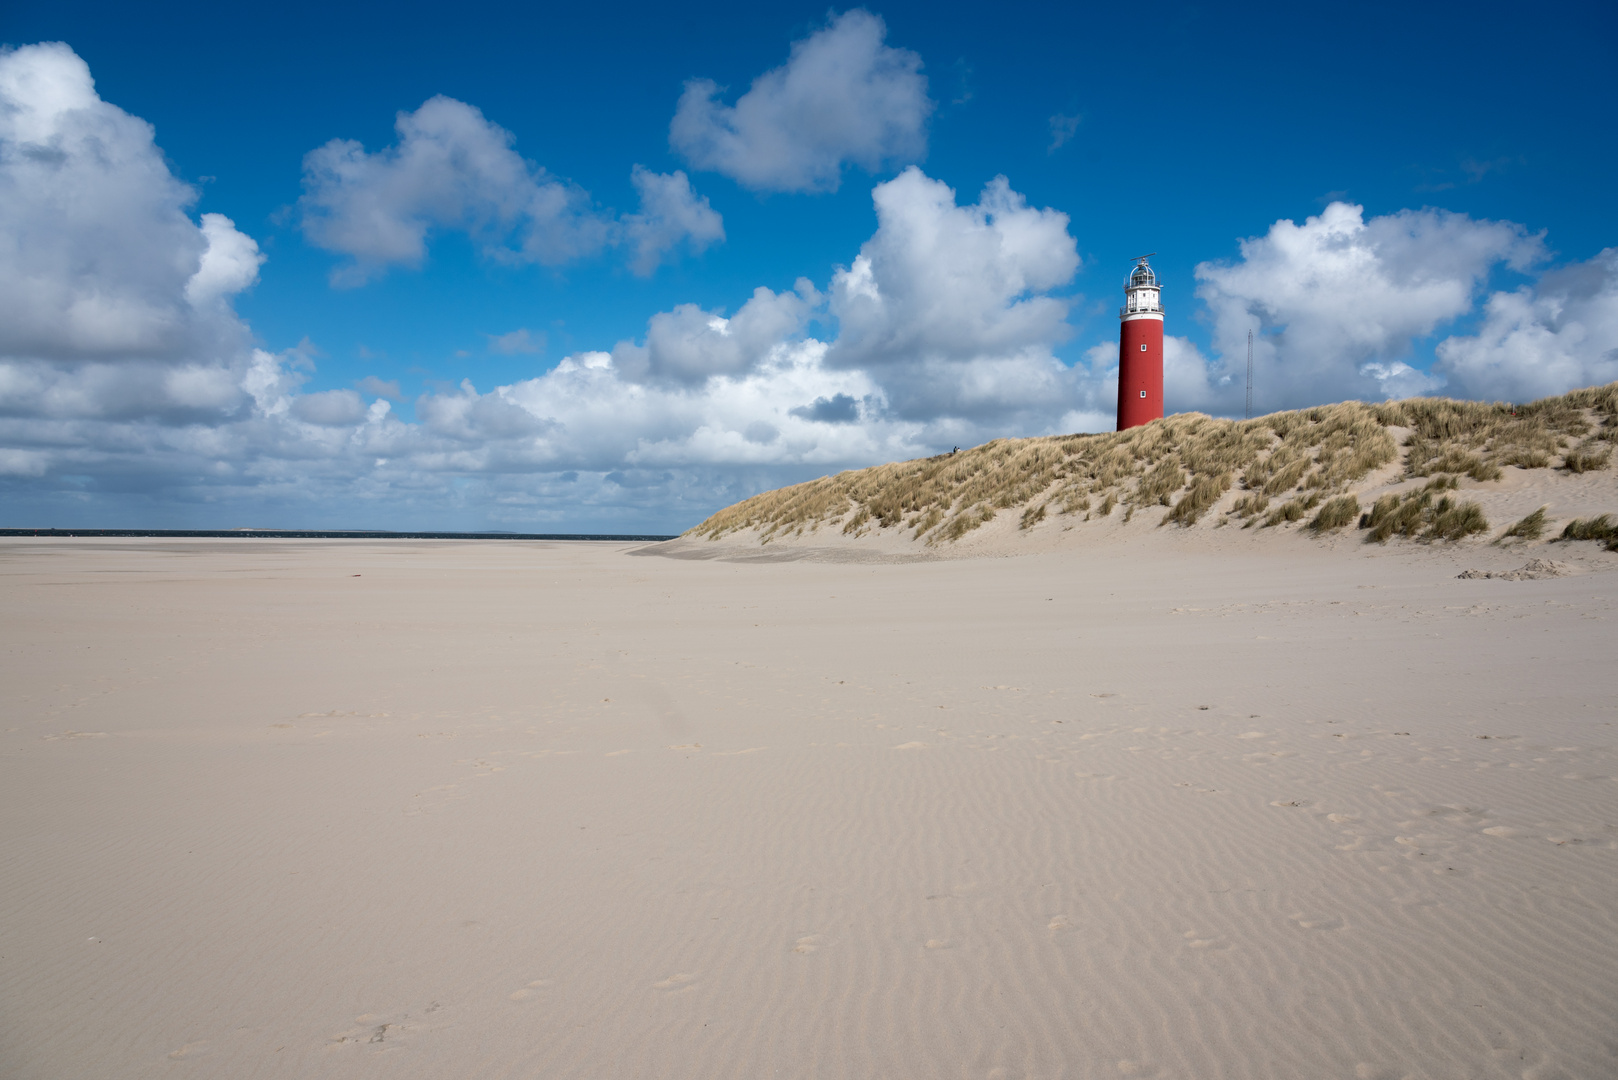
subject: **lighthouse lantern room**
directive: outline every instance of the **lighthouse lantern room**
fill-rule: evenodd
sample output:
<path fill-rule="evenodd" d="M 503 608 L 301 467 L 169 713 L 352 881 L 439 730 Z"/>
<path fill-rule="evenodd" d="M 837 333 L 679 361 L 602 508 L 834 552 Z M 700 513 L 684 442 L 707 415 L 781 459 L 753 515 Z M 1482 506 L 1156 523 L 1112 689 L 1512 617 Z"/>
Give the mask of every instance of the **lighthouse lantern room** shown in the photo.
<path fill-rule="evenodd" d="M 1126 304 L 1121 309 L 1117 426 L 1120 431 L 1163 417 L 1163 346 L 1164 310 L 1161 301 L 1161 285 L 1147 261 L 1155 252 L 1137 259 L 1126 285 Z"/>

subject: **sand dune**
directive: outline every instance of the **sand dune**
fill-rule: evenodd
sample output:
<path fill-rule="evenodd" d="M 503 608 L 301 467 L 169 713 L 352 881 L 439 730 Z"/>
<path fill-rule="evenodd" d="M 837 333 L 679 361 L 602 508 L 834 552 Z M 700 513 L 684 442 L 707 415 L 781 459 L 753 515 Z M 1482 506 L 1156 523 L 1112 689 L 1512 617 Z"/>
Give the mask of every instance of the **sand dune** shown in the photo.
<path fill-rule="evenodd" d="M 1360 541 L 1498 539 L 1527 515 L 1542 511 L 1550 539 L 1576 521 L 1602 518 L 1609 550 L 1618 547 L 1618 389 L 1618 382 L 1520 406 L 1440 399 L 1414 399 L 1368 405 L 1354 401 L 1233 422 L 1192 413 L 1173 416 L 1123 432 L 998 440 L 955 454 L 853 470 L 756 496 L 724 509 L 687 532 L 677 554 L 689 558 L 753 558 L 774 547 L 776 558 L 883 561 L 1024 554 L 1116 543 L 1161 528 L 1197 537 L 1191 546 L 1253 550 L 1270 539 L 1258 534 L 1234 541 L 1229 533 L 1306 532 L 1315 540 L 1348 535 Z"/>
<path fill-rule="evenodd" d="M 1618 751 L 1618 678 L 1611 663 L 1618 557 L 1588 543 L 1533 548 L 1566 564 L 1564 577 L 1458 579 L 1462 570 L 1522 567 L 1529 555 L 1481 546 L 1378 546 L 1230 529 L 1192 533 L 1150 528 L 1028 557 L 895 563 L 630 558 L 632 548 L 605 544 L 11 541 L 0 543 L 5 711 L 0 799 L 0 1072 L 13 1077 L 249 1077 L 1601 1077 L 1618 1068 Z"/>

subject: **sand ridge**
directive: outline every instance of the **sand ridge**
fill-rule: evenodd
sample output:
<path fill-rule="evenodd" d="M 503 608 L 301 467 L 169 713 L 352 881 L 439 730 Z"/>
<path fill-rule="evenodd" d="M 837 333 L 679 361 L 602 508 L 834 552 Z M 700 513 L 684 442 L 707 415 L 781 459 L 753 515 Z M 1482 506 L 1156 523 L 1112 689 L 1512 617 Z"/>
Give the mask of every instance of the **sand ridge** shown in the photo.
<path fill-rule="evenodd" d="M 13 1076 L 363 1076 L 1582 1077 L 1610 1072 L 1617 991 L 1618 683 L 1609 663 L 1617 557 L 1583 548 L 1577 574 L 1533 580 L 1457 579 L 1485 549 L 1350 549 L 1281 542 L 1246 551 L 1172 549 L 1157 530 L 1146 540 L 1010 558 L 884 564 L 631 558 L 626 544 L 0 542 L 5 702 L 0 873 L 0 1064 Z"/>
<path fill-rule="evenodd" d="M 1397 558 L 1419 558 L 1435 545 L 1395 538 L 1382 545 L 1366 543 L 1367 531 L 1353 526 L 1318 535 L 1307 528 L 1307 519 L 1265 528 L 1219 523 L 1218 512 L 1242 496 L 1235 490 L 1226 494 L 1207 519 L 1189 529 L 1165 523 L 1165 509 L 1151 506 L 1127 521 L 1119 510 L 1103 521 L 1050 516 L 1028 530 L 1021 527 L 1017 513 L 1002 513 L 955 541 L 929 543 L 899 529 L 845 533 L 837 522 L 807 527 L 800 533 L 769 534 L 763 529 L 744 529 L 712 539 L 689 533 L 673 541 L 638 546 L 634 552 L 668 557 L 746 561 L 908 562 L 973 558 L 999 558 L 1055 552 L 1082 552 L 1128 546 L 1178 552 L 1242 552 L 1253 554 L 1323 548 L 1374 558 L 1391 550 Z M 1575 563 L 1607 564 L 1607 554 L 1593 544 L 1555 542 L 1568 521 L 1618 514 L 1618 469 L 1575 476 L 1551 471 L 1508 469 L 1500 480 L 1481 483 L 1461 478 L 1451 497 L 1479 504 L 1491 527 L 1483 534 L 1456 543 L 1486 559 L 1522 562 L 1523 553 Z M 1354 488 L 1365 511 L 1384 495 L 1417 492 L 1429 481 L 1402 477 L 1396 464 L 1371 475 Z M 1543 507 L 1547 516 L 1546 534 L 1537 542 L 1493 543 L 1507 527 Z"/>
<path fill-rule="evenodd" d="M 824 561 L 899 561 L 909 558 L 991 557 L 1115 544 L 1150 527 L 1185 533 L 1182 543 L 1229 547 L 1229 532 L 1254 532 L 1247 546 L 1267 544 L 1269 532 L 1307 532 L 1315 541 L 1370 528 L 1360 539 L 1432 542 L 1520 535 L 1536 512 L 1537 529 L 1600 521 L 1601 539 L 1618 544 L 1618 476 L 1613 445 L 1618 438 L 1618 382 L 1521 405 L 1421 398 L 1372 404 L 1347 402 L 1235 421 L 1188 412 L 1118 432 L 996 439 L 960 452 L 851 470 L 753 496 L 713 514 L 663 551 L 681 558 L 757 559 L 770 547 L 773 559 L 808 558 Z"/>

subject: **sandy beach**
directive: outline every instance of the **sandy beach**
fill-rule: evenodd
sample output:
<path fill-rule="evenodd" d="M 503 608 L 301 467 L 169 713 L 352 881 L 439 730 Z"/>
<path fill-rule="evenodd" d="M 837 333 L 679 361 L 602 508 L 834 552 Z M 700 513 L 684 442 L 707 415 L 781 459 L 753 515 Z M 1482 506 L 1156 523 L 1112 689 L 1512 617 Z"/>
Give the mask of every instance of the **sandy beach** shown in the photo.
<path fill-rule="evenodd" d="M 1597 1078 L 1618 1075 L 1618 636 L 1618 557 L 1588 545 L 1537 545 L 1569 571 L 1543 580 L 1457 579 L 1466 568 L 1511 570 L 1527 556 L 1494 548 L 1311 542 L 1292 534 L 1215 541 L 1152 530 L 1024 556 L 911 562 L 665 558 L 619 543 L 0 540 L 0 1073 L 18 1080 L 77 1077 L 517 1077 L 1406 1078 Z"/>

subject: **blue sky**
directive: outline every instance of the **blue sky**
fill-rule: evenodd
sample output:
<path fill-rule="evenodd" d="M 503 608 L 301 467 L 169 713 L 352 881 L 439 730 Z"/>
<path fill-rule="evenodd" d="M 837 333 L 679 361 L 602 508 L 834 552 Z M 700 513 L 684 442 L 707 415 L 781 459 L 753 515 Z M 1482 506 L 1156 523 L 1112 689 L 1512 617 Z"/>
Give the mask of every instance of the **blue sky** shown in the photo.
<path fill-rule="evenodd" d="M 1110 428 L 1115 312 L 1129 258 L 1149 250 L 1167 286 L 1170 410 L 1239 411 L 1236 342 L 1258 330 L 1261 407 L 1431 392 L 1522 399 L 1618 377 L 1618 226 L 1611 196 L 1618 29 L 1611 5 L 1574 5 L 1531 19 L 1519 5 L 1157 7 L 1135 18 L 1119 7 L 882 5 L 850 11 L 805 5 L 561 9 L 529 5 L 121 5 L 64 2 L 13 6 L 0 19 L 4 105 L 0 286 L 18 306 L 0 336 L 0 525 L 262 526 L 675 531 L 754 491 L 824 473 L 1007 435 Z M 93 78 L 65 111 L 57 89 Z"/>

